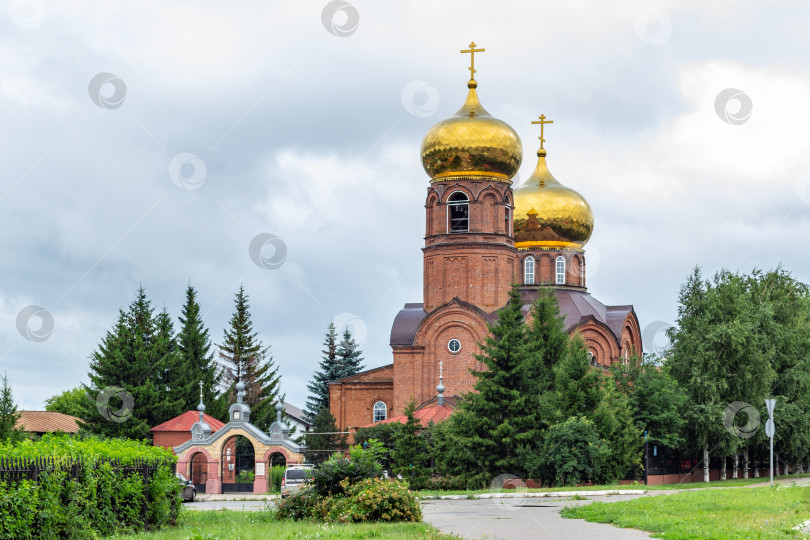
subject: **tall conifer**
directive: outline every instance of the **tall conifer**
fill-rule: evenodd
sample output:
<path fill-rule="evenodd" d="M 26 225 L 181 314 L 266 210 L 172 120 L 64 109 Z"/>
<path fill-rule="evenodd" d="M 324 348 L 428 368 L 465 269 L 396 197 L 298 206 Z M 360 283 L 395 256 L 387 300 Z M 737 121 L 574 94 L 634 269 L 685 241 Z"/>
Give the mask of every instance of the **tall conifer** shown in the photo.
<path fill-rule="evenodd" d="M 227 402 L 220 396 L 219 387 L 220 378 L 219 367 L 212 353 L 209 331 L 203 323 L 196 289 L 189 284 L 186 291 L 186 300 L 179 318 L 181 328 L 177 338 L 177 347 L 181 365 L 187 381 L 183 389 L 184 404 L 185 410 L 195 410 L 199 400 L 199 381 L 203 382 L 203 400 L 207 407 L 207 414 L 224 421 L 227 411 Z"/>
<path fill-rule="evenodd" d="M 246 385 L 246 394 L 245 401 L 251 408 L 251 422 L 265 431 L 276 418 L 274 406 L 277 400 L 284 398 L 280 394 L 280 376 L 269 353 L 270 346 L 265 347 L 258 337 L 258 333 L 254 332 L 249 311 L 248 297 L 241 286 L 235 297 L 235 309 L 231 319 L 229 328 L 225 330 L 222 344 L 218 345 L 220 361 L 223 365 L 223 382 L 231 395 L 231 402 L 235 401 L 235 394 L 232 389 L 239 377 Z"/>
<path fill-rule="evenodd" d="M 310 393 L 306 403 L 305 411 L 308 421 L 313 422 L 315 418 L 323 408 L 330 409 L 328 382 L 343 377 L 341 366 L 338 360 L 338 336 L 333 321 L 330 321 L 324 342 L 323 356 L 319 364 L 319 369 L 313 376 L 312 380 L 307 387 Z"/>
<path fill-rule="evenodd" d="M 339 368 L 338 378 L 347 377 L 356 374 L 364 369 L 362 354 L 359 347 L 347 326 L 337 349 L 337 360 Z"/>

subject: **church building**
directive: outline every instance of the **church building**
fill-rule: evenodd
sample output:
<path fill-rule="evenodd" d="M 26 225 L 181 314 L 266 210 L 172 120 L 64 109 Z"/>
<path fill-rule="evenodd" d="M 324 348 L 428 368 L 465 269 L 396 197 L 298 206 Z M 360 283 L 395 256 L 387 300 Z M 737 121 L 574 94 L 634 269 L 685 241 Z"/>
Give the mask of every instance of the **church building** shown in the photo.
<path fill-rule="evenodd" d="M 632 305 L 606 306 L 587 292 L 585 245 L 593 232 L 594 218 L 589 204 L 579 193 L 560 184 L 548 170 L 543 127 L 551 122 L 543 116 L 531 123 L 540 125 L 541 135 L 535 170 L 520 186 L 513 187 L 512 180 L 521 165 L 523 150 L 521 140 L 510 126 L 489 114 L 478 99 L 473 54 L 485 51 L 472 44 L 466 52 L 472 56 L 466 101 L 455 114 L 431 127 L 421 145 L 421 162 L 429 178 L 425 207 L 425 245 L 423 249 L 423 302 L 405 304 L 394 319 L 390 335 L 393 363 L 330 382 L 330 408 L 340 427 L 357 428 L 401 414 L 410 400 L 424 407 L 435 403 L 441 367 L 448 403 L 473 390 L 476 382 L 469 369 L 483 370 L 484 365 L 473 358 L 506 301 L 512 282 L 519 283 L 526 314 L 542 286 L 552 287 L 568 332 L 582 334 L 595 368 L 606 368 L 642 351 L 640 326 Z"/>

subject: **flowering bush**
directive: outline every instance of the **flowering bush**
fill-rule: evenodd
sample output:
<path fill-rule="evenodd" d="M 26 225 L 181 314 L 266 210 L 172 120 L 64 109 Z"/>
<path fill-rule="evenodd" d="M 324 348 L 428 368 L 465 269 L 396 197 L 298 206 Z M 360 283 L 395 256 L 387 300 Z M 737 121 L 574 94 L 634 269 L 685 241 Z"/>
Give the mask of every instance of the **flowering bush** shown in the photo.
<path fill-rule="evenodd" d="M 406 482 L 376 478 L 370 478 L 353 485 L 343 482 L 345 491 L 343 495 L 319 496 L 312 488 L 300 490 L 278 504 L 276 514 L 279 519 L 311 519 L 328 522 L 350 523 L 368 521 L 392 522 L 397 521 L 421 521 L 421 510 L 417 497 L 409 490 Z"/>
<path fill-rule="evenodd" d="M 367 441 L 367 448 L 356 446 L 351 449 L 350 459 L 335 455 L 315 469 L 312 482 L 305 487 L 289 495 L 286 499 L 279 502 L 276 508 L 276 516 L 281 519 L 314 519 L 329 522 L 348 523 L 366 521 L 421 521 L 421 508 L 415 495 L 409 491 L 407 482 L 381 478 L 380 458 L 384 451 L 379 443 L 373 440 Z"/>

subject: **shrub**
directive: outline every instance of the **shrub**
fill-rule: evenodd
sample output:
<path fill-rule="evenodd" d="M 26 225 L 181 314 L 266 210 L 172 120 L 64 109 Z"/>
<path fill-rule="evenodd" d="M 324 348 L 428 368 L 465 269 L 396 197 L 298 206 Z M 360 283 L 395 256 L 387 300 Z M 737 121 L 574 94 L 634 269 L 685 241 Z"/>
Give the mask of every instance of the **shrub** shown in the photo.
<path fill-rule="evenodd" d="M 385 451 L 380 443 L 372 439 L 367 442 L 367 448 L 363 448 L 359 445 L 353 446 L 350 451 L 350 458 L 348 459 L 338 454 L 332 456 L 314 470 L 312 482 L 313 488 L 318 496 L 343 495 L 347 487 L 368 478 L 378 477 L 382 476 L 382 466 L 380 460 Z"/>
<path fill-rule="evenodd" d="M 393 481 L 376 478 L 370 478 L 349 487 L 347 491 L 348 509 L 351 521 L 421 521 L 422 516 L 419 502 L 415 495 L 409 490 L 407 482 Z"/>
<path fill-rule="evenodd" d="M 282 480 L 283 479 L 286 467 L 283 465 L 276 465 L 271 468 L 271 482 L 268 488 L 271 492 L 276 493 L 280 493 Z"/>
<path fill-rule="evenodd" d="M 319 497 L 314 489 L 301 489 L 277 504 L 276 517 L 280 519 L 291 519 L 295 520 L 310 519 L 327 522 L 346 523 L 369 521 L 391 522 L 396 521 L 421 521 L 421 510 L 418 499 L 409 489 L 406 482 L 376 478 L 369 478 L 352 485 L 344 481 L 345 494 Z"/>
<path fill-rule="evenodd" d="M 469 483 L 465 478 L 457 476 L 443 476 L 441 477 L 434 477 L 428 480 L 425 489 L 446 491 L 455 490 L 464 490 L 469 489 Z"/>
<path fill-rule="evenodd" d="M 46 435 L 38 442 L 26 441 L 20 444 L 0 444 L 0 458 L 13 458 L 19 464 L 34 463 L 31 469 L 40 471 L 35 480 L 0 481 L 0 538 L 85 538 L 159 528 L 176 522 L 180 508 L 180 486 L 174 475 L 175 456 L 164 449 L 133 441 L 104 440 L 90 439 L 85 441 Z M 148 465 L 148 487 L 144 487 L 144 468 Z"/>
<path fill-rule="evenodd" d="M 237 473 L 236 478 L 236 483 L 253 483 L 255 480 L 255 471 L 250 471 L 244 470 Z"/>
<path fill-rule="evenodd" d="M 275 511 L 276 517 L 280 519 L 286 519 L 299 520 L 312 518 L 314 514 L 314 509 L 320 499 L 313 488 L 303 488 L 291 493 L 286 499 L 282 499 L 277 503 Z"/>
<path fill-rule="evenodd" d="M 593 481 L 598 481 L 610 456 L 610 449 L 607 443 L 599 439 L 595 426 L 588 420 L 582 417 L 572 417 L 562 423 L 554 425 L 548 429 L 540 455 L 530 453 L 526 453 L 527 469 L 531 477 L 540 477 L 545 484 L 566 485 L 570 486 Z"/>

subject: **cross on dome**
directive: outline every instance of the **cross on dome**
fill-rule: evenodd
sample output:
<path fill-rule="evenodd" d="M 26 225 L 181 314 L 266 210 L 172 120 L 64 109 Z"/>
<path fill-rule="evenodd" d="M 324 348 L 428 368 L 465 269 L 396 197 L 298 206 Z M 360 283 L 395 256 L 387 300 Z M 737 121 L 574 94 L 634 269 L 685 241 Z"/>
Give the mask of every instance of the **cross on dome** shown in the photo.
<path fill-rule="evenodd" d="M 531 124 L 539 124 L 541 127 L 541 134 L 539 138 L 541 143 L 540 149 L 544 149 L 544 125 L 552 123 L 554 122 L 546 119 L 545 115 L 541 114 L 538 121 L 532 121 Z"/>
<path fill-rule="evenodd" d="M 471 48 L 467 50 L 461 50 L 460 53 L 467 53 L 471 54 L 471 64 L 469 68 L 471 75 L 471 81 L 474 81 L 475 79 L 474 75 L 476 71 L 474 68 L 474 54 L 477 52 L 485 52 L 484 48 L 476 49 L 476 44 L 472 41 L 469 46 Z"/>

